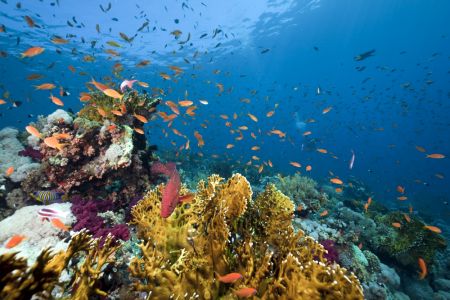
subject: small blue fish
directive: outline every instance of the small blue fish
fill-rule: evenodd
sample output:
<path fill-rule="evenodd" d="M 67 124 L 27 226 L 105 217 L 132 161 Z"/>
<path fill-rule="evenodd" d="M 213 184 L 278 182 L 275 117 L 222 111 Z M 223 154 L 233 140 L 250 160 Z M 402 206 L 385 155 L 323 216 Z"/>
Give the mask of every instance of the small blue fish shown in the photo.
<path fill-rule="evenodd" d="M 66 200 L 66 196 L 64 193 L 53 191 L 38 191 L 31 194 L 29 195 L 35 200 L 41 202 L 45 205 L 46 205 L 53 203 L 59 202 L 62 200 Z"/>

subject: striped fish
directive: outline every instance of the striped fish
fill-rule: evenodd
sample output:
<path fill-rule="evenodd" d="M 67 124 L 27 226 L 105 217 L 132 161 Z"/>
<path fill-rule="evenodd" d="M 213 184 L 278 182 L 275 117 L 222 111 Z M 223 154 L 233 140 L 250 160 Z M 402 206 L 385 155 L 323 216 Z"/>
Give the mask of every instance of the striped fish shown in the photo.
<path fill-rule="evenodd" d="M 61 201 L 62 197 L 62 193 L 61 193 L 54 191 L 38 191 L 31 194 L 30 195 L 31 197 L 37 201 L 41 202 L 46 205 L 57 202 Z"/>

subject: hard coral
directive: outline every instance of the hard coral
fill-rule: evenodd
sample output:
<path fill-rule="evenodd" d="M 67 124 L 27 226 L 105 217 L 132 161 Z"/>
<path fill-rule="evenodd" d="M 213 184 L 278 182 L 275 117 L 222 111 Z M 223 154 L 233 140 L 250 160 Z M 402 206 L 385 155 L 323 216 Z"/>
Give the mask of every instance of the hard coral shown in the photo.
<path fill-rule="evenodd" d="M 94 240 L 84 231 L 73 237 L 68 249 L 54 254 L 48 249 L 43 250 L 32 267 L 28 267 L 25 259 L 18 258 L 16 253 L 10 254 L 5 254 L 0 256 L 0 268 L 2 272 L 0 279 L 0 298 L 7 300 L 41 298 L 47 298 L 54 293 L 58 293 L 62 295 L 72 294 L 72 299 L 91 299 L 95 295 L 106 296 L 105 292 L 99 289 L 98 283 L 103 275 L 102 271 L 107 264 L 112 263 L 111 257 L 119 247 L 114 245 L 110 237 L 105 240 L 103 248 L 99 246 L 99 240 Z M 63 271 L 70 272 L 72 279 L 68 282 L 64 283 L 60 282 L 61 275 Z M 70 263 L 76 259 L 82 259 L 82 264 Z"/>
<path fill-rule="evenodd" d="M 302 210 L 306 210 L 312 212 L 316 212 L 320 210 L 320 208 L 328 202 L 328 197 L 326 193 L 320 192 L 317 188 L 317 183 L 312 179 L 308 177 L 295 174 L 295 175 L 283 177 L 278 175 L 278 181 L 276 185 L 280 190 L 282 192 L 292 199 L 297 206 L 302 205 Z"/>
<path fill-rule="evenodd" d="M 169 218 L 164 219 L 159 216 L 162 185 L 150 191 L 132 210 L 133 223 L 137 225 L 138 235 L 143 241 L 140 246 L 141 255 L 133 258 L 130 264 L 130 271 L 134 278 L 133 287 L 135 291 L 146 292 L 148 298 L 161 299 L 175 298 L 226 299 L 235 297 L 235 291 L 243 287 L 253 287 L 257 289 L 257 298 L 262 299 L 355 299 L 363 299 L 362 290 L 356 277 L 337 265 L 327 265 L 324 257 L 325 249 L 319 244 L 299 231 L 295 234 L 291 223 L 294 205 L 289 199 L 270 184 L 253 202 L 250 185 L 243 175 L 235 174 L 227 181 L 216 175 L 209 177 L 208 182 L 201 181 L 198 185 L 193 201 L 177 208 Z M 216 280 L 216 274 L 226 274 L 232 272 L 238 272 L 243 275 L 242 279 L 233 285 L 224 284 Z M 183 195 L 188 192 L 183 186 L 179 194 Z"/>

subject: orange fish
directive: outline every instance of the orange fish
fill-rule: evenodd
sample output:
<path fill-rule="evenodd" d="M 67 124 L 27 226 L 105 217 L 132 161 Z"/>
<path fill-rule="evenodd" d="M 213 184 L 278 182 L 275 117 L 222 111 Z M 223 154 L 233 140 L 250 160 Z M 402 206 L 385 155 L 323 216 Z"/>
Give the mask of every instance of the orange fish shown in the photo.
<path fill-rule="evenodd" d="M 159 75 L 165 80 L 170 80 L 171 78 L 168 74 L 164 72 L 160 72 Z"/>
<path fill-rule="evenodd" d="M 445 158 L 445 155 L 441 154 L 428 154 L 427 153 L 426 158 L 438 159 L 442 159 Z"/>
<path fill-rule="evenodd" d="M 257 292 L 257 290 L 253 288 L 246 287 L 235 291 L 234 292 L 235 295 L 242 298 L 247 298 L 252 296 L 256 294 Z"/>
<path fill-rule="evenodd" d="M 177 104 L 173 103 L 175 102 L 170 101 L 166 101 L 165 103 L 175 114 L 179 115 L 180 113 L 179 109 L 178 108 Z"/>
<path fill-rule="evenodd" d="M 404 187 L 403 187 L 399 185 L 396 189 L 399 193 L 404 194 L 405 190 Z"/>
<path fill-rule="evenodd" d="M 138 133 L 143 135 L 144 133 L 144 131 L 140 128 L 136 128 L 135 126 L 134 131 L 136 131 Z"/>
<path fill-rule="evenodd" d="M 252 149 L 250 150 L 256 151 L 260 150 L 260 147 L 258 146 L 254 146 L 250 148 Z"/>
<path fill-rule="evenodd" d="M 49 97 L 53 103 L 59 106 L 64 106 L 64 103 L 60 99 L 56 97 L 51 94 L 50 93 L 50 97 Z"/>
<path fill-rule="evenodd" d="M 147 88 L 149 87 L 149 84 L 145 82 L 140 81 L 136 82 L 142 87 Z"/>
<path fill-rule="evenodd" d="M 338 193 L 342 193 L 343 189 L 338 187 L 339 188 L 335 188 L 335 192 Z"/>
<path fill-rule="evenodd" d="M 324 109 L 323 108 L 322 114 L 325 114 L 329 112 L 332 108 L 332 106 L 330 106 L 328 107 Z"/>
<path fill-rule="evenodd" d="M 1 99 L 0 100 L 0 105 L 6 104 L 7 102 L 5 100 Z"/>
<path fill-rule="evenodd" d="M 35 23 L 32 18 L 28 16 L 24 16 L 24 18 L 29 27 L 34 27 L 36 26 Z"/>
<path fill-rule="evenodd" d="M 331 182 L 335 184 L 342 185 L 343 183 L 343 181 L 338 178 L 331 178 L 330 181 Z"/>
<path fill-rule="evenodd" d="M 82 93 L 79 99 L 83 102 L 91 100 L 92 98 L 90 95 L 86 93 Z"/>
<path fill-rule="evenodd" d="M 217 277 L 220 282 L 227 283 L 232 283 L 244 277 L 239 273 L 230 273 L 222 276 L 221 275 L 217 275 Z"/>
<path fill-rule="evenodd" d="M 258 122 L 258 118 L 252 114 L 248 113 L 247 116 L 248 114 L 249 118 L 255 122 Z"/>
<path fill-rule="evenodd" d="M 101 116 L 105 118 L 107 117 L 107 114 L 105 110 L 99 107 L 98 106 L 97 111 L 100 115 Z"/>
<path fill-rule="evenodd" d="M 303 210 L 303 206 L 301 204 L 297 206 L 296 210 L 299 212 L 301 212 Z"/>
<path fill-rule="evenodd" d="M 186 114 L 192 117 L 195 116 L 195 112 L 194 112 L 197 108 L 197 106 L 192 106 L 188 108 L 185 113 Z"/>
<path fill-rule="evenodd" d="M 326 154 L 328 151 L 325 149 L 324 149 L 319 148 L 315 150 L 321 153 Z"/>
<path fill-rule="evenodd" d="M 396 228 L 401 228 L 401 224 L 398 222 L 394 222 L 393 221 L 392 226 Z"/>
<path fill-rule="evenodd" d="M 311 131 L 307 131 L 303 133 L 303 136 L 307 136 L 312 134 L 312 132 Z"/>
<path fill-rule="evenodd" d="M 106 95 L 115 99 L 121 99 L 123 98 L 123 94 L 121 94 L 115 90 L 113 89 L 108 88 L 101 91 Z"/>
<path fill-rule="evenodd" d="M 441 229 L 435 226 L 427 225 L 425 226 L 424 227 L 424 228 L 436 233 L 440 233 L 438 234 L 442 233 Z"/>
<path fill-rule="evenodd" d="M 72 73 L 75 73 L 76 71 L 76 69 L 71 65 L 69 65 L 68 68 Z"/>
<path fill-rule="evenodd" d="M 271 130 L 270 133 L 278 135 L 280 138 L 284 138 L 286 135 L 286 133 L 284 133 L 281 131 L 277 129 L 273 130 Z"/>
<path fill-rule="evenodd" d="M 52 218 L 51 221 L 52 225 L 56 228 L 64 231 L 68 231 L 69 229 L 60 219 L 56 218 Z"/>
<path fill-rule="evenodd" d="M 54 84 L 50 83 L 45 83 L 37 86 L 35 86 L 36 90 L 50 90 L 55 88 L 56 86 Z"/>
<path fill-rule="evenodd" d="M 203 147 L 205 144 L 202 136 L 198 131 L 194 131 L 194 135 L 198 142 L 198 147 Z"/>
<path fill-rule="evenodd" d="M 147 118 L 143 116 L 138 114 L 134 114 L 134 117 L 143 123 L 147 123 L 148 121 L 148 119 Z"/>
<path fill-rule="evenodd" d="M 90 82 L 89 83 L 93 84 L 98 90 L 102 91 L 110 88 L 106 85 L 96 81 L 92 78 Z"/>
<path fill-rule="evenodd" d="M 25 128 L 28 133 L 40 139 L 41 139 L 41 135 L 42 136 L 40 132 L 33 126 L 29 125 L 30 126 L 26 126 Z"/>
<path fill-rule="evenodd" d="M 406 221 L 409 223 L 411 222 L 411 217 L 410 219 L 409 215 L 404 213 L 403 215 Z"/>
<path fill-rule="evenodd" d="M 271 161 L 272 160 L 268 160 L 268 165 L 271 167 L 273 167 L 273 165 Z"/>
<path fill-rule="evenodd" d="M 62 151 L 64 146 L 66 146 L 66 144 L 63 144 L 59 143 L 58 137 L 52 136 L 44 139 L 44 143 L 49 147 L 55 149 L 59 149 L 57 150 Z"/>
<path fill-rule="evenodd" d="M 267 111 L 266 117 L 272 117 L 274 115 L 275 111 L 269 111 L 268 113 Z"/>
<path fill-rule="evenodd" d="M 123 113 L 121 111 L 117 110 L 111 110 L 111 113 L 117 116 L 123 116 Z"/>
<path fill-rule="evenodd" d="M 27 80 L 36 80 L 44 77 L 44 75 L 39 74 L 35 73 L 33 74 L 29 74 L 31 75 L 27 76 Z"/>
<path fill-rule="evenodd" d="M 323 217 L 328 215 L 328 210 L 325 210 L 319 214 L 321 215 L 319 216 Z"/>
<path fill-rule="evenodd" d="M 11 166 L 10 167 L 9 166 L 5 172 L 5 176 L 8 177 L 13 174 L 14 170 L 14 168 L 15 167 Z"/>
<path fill-rule="evenodd" d="M 226 149 L 230 149 L 234 147 L 234 145 L 232 144 L 227 144 L 226 147 Z"/>
<path fill-rule="evenodd" d="M 396 198 L 399 199 L 397 200 L 404 201 L 408 199 L 406 196 L 401 196 Z"/>
<path fill-rule="evenodd" d="M 216 86 L 219 90 L 219 93 L 222 93 L 224 91 L 224 87 L 223 84 L 219 83 L 217 83 Z"/>
<path fill-rule="evenodd" d="M 259 174 L 262 173 L 263 169 L 264 169 L 264 165 L 262 164 L 261 164 L 258 169 L 258 172 Z"/>
<path fill-rule="evenodd" d="M 40 54 L 44 52 L 45 49 L 41 47 L 32 47 L 28 49 L 25 52 L 21 53 L 22 58 L 29 57 L 33 57 Z"/>
<path fill-rule="evenodd" d="M 419 274 L 419 279 L 424 279 L 427 275 L 427 266 L 424 260 L 420 257 L 418 259 L 418 264 L 421 271 Z"/>
<path fill-rule="evenodd" d="M 297 162 L 293 161 L 292 161 L 290 162 L 289 163 L 289 164 L 295 167 L 300 168 L 301 168 L 301 164 Z"/>
<path fill-rule="evenodd" d="M 16 246 L 22 242 L 25 238 L 25 236 L 16 234 L 17 235 L 13 235 L 7 243 L 6 242 L 5 248 L 10 249 Z"/>
<path fill-rule="evenodd" d="M 308 172 L 312 170 L 312 166 L 311 165 L 307 165 L 305 169 L 307 170 L 305 171 L 309 171 Z"/>
<path fill-rule="evenodd" d="M 182 101 L 178 101 L 178 104 L 182 107 L 187 107 L 192 105 L 193 103 L 193 101 L 188 100 L 184 100 Z"/>

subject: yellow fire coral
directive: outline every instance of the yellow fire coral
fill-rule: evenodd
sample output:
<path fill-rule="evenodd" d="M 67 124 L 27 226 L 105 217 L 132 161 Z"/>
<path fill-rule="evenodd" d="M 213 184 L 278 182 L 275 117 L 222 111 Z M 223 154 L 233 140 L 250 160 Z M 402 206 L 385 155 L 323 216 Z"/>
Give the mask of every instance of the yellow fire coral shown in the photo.
<path fill-rule="evenodd" d="M 17 253 L 0 255 L 0 268 L 1 272 L 0 283 L 0 298 L 5 300 L 26 299 L 30 299 L 34 296 L 46 299 L 54 292 L 63 294 L 68 292 L 72 295 L 71 299 L 84 300 L 91 299 L 94 294 L 105 296 L 105 292 L 98 289 L 96 284 L 100 278 L 101 272 L 105 265 L 110 262 L 111 255 L 116 251 L 119 246 L 115 243 L 111 237 L 107 237 L 100 248 L 100 240 L 93 239 L 84 230 L 73 237 L 66 251 L 61 251 L 53 255 L 49 249 L 43 250 L 32 267 L 28 268 L 25 259 L 17 257 Z M 74 272 L 71 286 L 64 287 L 59 283 L 59 279 L 62 272 L 69 269 Z M 76 266 L 69 267 L 69 262 L 76 257 L 84 258 L 84 262 Z"/>
<path fill-rule="evenodd" d="M 301 232 L 295 233 L 291 223 L 294 206 L 290 200 L 270 184 L 253 202 L 251 186 L 241 174 L 235 174 L 227 181 L 216 175 L 210 176 L 207 182 L 200 181 L 192 203 L 186 203 L 175 210 L 171 217 L 164 219 L 159 216 L 162 185 L 150 191 L 132 210 L 133 223 L 137 225 L 138 235 L 143 241 L 140 246 L 141 255 L 133 258 L 130 264 L 131 274 L 134 278 L 133 285 L 134 290 L 147 293 L 147 299 L 235 299 L 237 290 L 246 287 L 257 288 L 255 299 L 363 299 L 362 289 L 357 278 L 339 265 L 329 265 L 323 257 L 324 249 L 321 245 Z M 232 284 L 220 282 L 216 276 L 238 271 L 244 277 Z M 180 195 L 186 194 L 187 190 L 183 188 Z"/>

